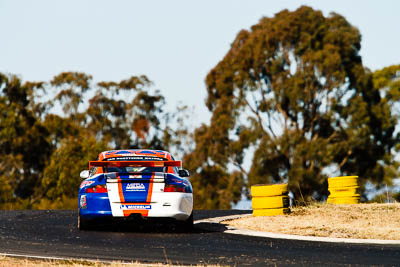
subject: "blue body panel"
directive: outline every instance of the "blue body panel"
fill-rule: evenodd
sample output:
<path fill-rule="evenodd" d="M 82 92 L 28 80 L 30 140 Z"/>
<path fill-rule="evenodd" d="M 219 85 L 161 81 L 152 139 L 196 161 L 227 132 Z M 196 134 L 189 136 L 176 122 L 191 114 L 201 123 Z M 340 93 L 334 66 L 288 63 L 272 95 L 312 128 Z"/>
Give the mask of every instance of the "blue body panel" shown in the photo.
<path fill-rule="evenodd" d="M 106 185 L 106 180 L 103 173 L 87 179 L 82 182 L 80 188 L 78 196 L 79 213 L 82 217 L 90 219 L 90 218 L 103 217 L 112 217 L 111 207 L 109 202 L 108 193 L 85 193 L 86 188 L 98 185 Z"/>
<path fill-rule="evenodd" d="M 168 173 L 165 178 L 165 183 L 167 184 L 176 185 L 180 185 L 184 186 L 188 188 L 188 192 L 186 193 L 191 193 L 193 192 L 191 184 L 187 179 L 179 177 L 180 176 L 176 175 Z"/>
<path fill-rule="evenodd" d="M 150 188 L 150 182 L 152 175 L 153 174 L 142 174 L 140 179 L 129 178 L 129 174 L 127 175 L 120 175 L 119 177 L 121 181 L 121 186 L 124 197 L 125 202 L 130 203 L 139 202 L 137 203 L 142 203 L 147 202 L 147 199 Z"/>
<path fill-rule="evenodd" d="M 108 194 L 106 193 L 85 193 L 79 195 L 79 201 L 83 195 L 86 199 L 87 208 L 82 208 L 80 205 L 79 211 L 81 216 L 88 218 L 103 217 L 112 216 L 111 207 L 109 201 Z"/>

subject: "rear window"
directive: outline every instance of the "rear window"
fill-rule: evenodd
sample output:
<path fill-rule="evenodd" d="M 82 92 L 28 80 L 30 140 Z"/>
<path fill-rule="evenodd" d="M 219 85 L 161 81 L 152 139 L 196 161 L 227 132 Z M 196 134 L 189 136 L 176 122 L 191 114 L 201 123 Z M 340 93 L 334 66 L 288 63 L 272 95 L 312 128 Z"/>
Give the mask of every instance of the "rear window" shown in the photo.
<path fill-rule="evenodd" d="M 164 168 L 166 167 L 107 167 L 107 172 L 112 172 L 129 173 L 138 172 L 145 173 L 160 172 L 164 172 Z"/>
<path fill-rule="evenodd" d="M 166 167 L 107 167 L 107 172 L 111 172 L 130 173 L 136 172 L 147 173 L 158 172 L 162 172 L 166 171 Z M 106 158 L 105 161 L 164 161 L 168 159 L 163 158 L 148 156 L 123 156 L 125 157 L 120 157 Z"/>

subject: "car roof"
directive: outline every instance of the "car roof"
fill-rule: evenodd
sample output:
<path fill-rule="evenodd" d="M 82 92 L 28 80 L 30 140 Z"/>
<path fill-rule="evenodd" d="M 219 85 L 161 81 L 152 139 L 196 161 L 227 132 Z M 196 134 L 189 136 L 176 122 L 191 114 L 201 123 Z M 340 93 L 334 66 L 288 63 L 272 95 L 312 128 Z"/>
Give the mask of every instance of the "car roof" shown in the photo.
<path fill-rule="evenodd" d="M 98 160 L 103 160 L 109 158 L 121 157 L 130 156 L 148 156 L 165 158 L 169 160 L 172 160 L 171 154 L 169 152 L 161 150 L 141 149 L 123 149 L 121 150 L 112 150 L 101 152 L 98 157 Z"/>

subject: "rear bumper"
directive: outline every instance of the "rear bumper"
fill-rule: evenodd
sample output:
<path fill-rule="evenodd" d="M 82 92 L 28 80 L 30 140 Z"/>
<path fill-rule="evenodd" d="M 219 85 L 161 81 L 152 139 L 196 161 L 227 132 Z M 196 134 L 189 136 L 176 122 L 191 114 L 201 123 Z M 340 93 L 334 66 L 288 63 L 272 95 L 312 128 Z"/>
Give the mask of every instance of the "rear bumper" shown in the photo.
<path fill-rule="evenodd" d="M 179 193 L 169 192 L 167 193 L 161 192 L 159 193 L 154 193 L 152 198 L 151 209 L 148 214 L 148 217 L 152 217 L 173 218 L 177 220 L 185 220 L 191 215 L 193 208 L 193 197 L 192 193 Z"/>
<path fill-rule="evenodd" d="M 107 193 L 92 193 L 79 195 L 79 212 L 82 217 L 90 219 L 109 217 L 126 217 L 127 215 L 123 211 L 129 211 L 130 214 L 134 214 L 138 213 L 143 214 L 141 206 L 146 206 L 146 212 L 144 217 L 157 218 L 172 218 L 181 221 L 188 219 L 192 212 L 193 208 L 193 197 L 192 193 L 187 193 L 161 192 L 159 193 L 153 193 L 152 202 L 147 204 L 139 203 L 114 203 L 110 203 Z M 82 205 L 82 198 L 85 198 L 86 206 Z M 111 206 L 113 204 L 114 212 L 112 212 Z M 116 209 L 119 212 L 115 212 Z"/>

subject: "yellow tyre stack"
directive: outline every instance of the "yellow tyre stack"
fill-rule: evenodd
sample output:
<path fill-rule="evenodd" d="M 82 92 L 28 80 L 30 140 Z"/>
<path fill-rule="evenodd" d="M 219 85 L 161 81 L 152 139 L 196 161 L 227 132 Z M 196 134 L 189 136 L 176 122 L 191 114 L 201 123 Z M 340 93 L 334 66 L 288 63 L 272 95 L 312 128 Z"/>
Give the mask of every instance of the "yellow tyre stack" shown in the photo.
<path fill-rule="evenodd" d="M 344 176 L 338 177 L 328 178 L 328 189 L 330 193 L 326 203 L 339 204 L 358 204 L 360 201 L 360 194 L 357 193 L 359 188 L 357 180 L 358 176 Z"/>
<path fill-rule="evenodd" d="M 253 212 L 253 216 L 270 216 L 281 215 L 290 213 L 289 204 L 288 189 L 287 184 L 276 184 L 272 185 L 259 185 L 251 186 L 252 204 Z"/>

